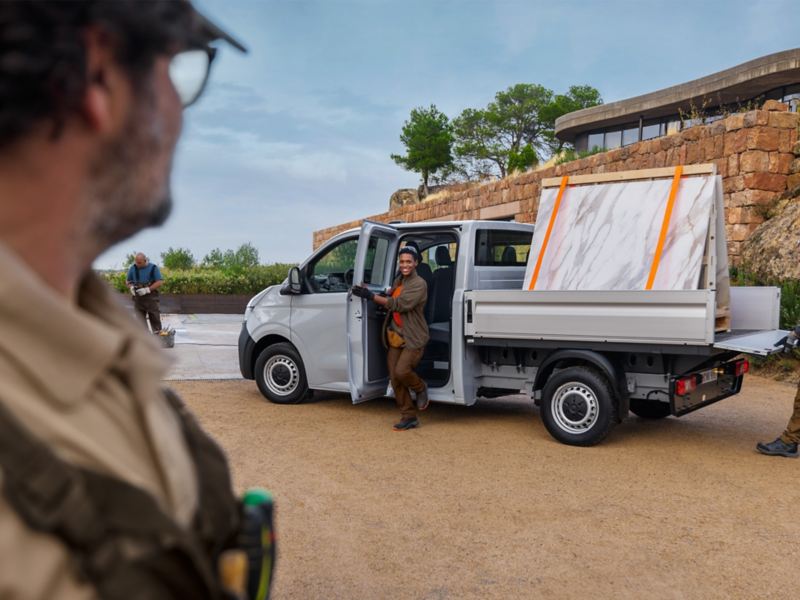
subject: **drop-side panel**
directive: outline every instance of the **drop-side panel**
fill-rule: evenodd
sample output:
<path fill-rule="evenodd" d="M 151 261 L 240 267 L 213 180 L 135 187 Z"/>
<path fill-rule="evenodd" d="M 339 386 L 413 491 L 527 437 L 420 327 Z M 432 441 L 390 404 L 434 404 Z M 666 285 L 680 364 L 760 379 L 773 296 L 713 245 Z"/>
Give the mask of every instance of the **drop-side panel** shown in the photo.
<path fill-rule="evenodd" d="M 779 343 L 788 333 L 788 331 L 781 330 L 777 330 L 754 331 L 733 331 L 727 334 L 723 334 L 718 336 L 714 344 L 715 348 L 730 350 L 753 355 L 765 356 L 783 351 L 783 344 Z"/>
<path fill-rule="evenodd" d="M 510 291 L 478 290 L 465 293 L 465 335 L 472 338 L 649 343 L 684 345 L 708 345 L 714 342 L 715 299 L 713 290 L 638 291 Z"/>

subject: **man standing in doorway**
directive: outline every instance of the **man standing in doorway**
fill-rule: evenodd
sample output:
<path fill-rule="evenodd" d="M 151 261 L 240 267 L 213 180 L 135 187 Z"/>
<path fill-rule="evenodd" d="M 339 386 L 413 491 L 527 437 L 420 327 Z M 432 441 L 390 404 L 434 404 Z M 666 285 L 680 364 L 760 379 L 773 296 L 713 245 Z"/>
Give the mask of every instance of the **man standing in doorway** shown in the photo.
<path fill-rule="evenodd" d="M 159 297 L 159 289 L 163 284 L 163 278 L 157 265 L 148 262 L 147 257 L 142 253 L 136 253 L 134 262 L 128 271 L 126 284 L 131 292 L 136 310 L 147 328 L 148 322 L 153 333 L 158 333 L 162 328 L 160 316 Z"/>

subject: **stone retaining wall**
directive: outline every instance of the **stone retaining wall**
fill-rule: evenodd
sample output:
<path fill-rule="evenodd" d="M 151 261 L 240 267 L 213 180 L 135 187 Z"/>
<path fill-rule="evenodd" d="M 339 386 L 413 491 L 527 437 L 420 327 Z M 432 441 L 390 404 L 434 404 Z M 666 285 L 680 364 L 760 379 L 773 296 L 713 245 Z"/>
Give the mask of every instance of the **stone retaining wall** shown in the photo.
<path fill-rule="evenodd" d="M 679 133 L 638 143 L 553 167 L 510 176 L 503 179 L 477 185 L 465 190 L 439 192 L 418 203 L 405 205 L 366 218 L 380 222 L 479 219 L 512 219 L 522 222 L 535 222 L 541 183 L 544 178 L 703 163 L 714 163 L 723 180 L 729 254 L 733 262 L 738 261 L 742 243 L 763 220 L 771 204 L 788 186 L 800 185 L 800 165 L 795 158 L 800 155 L 798 139 L 799 114 L 787 112 L 787 105 L 767 100 L 762 109 L 733 115 L 708 125 L 692 127 Z M 337 233 L 360 225 L 360 219 L 314 232 L 313 243 L 314 249 Z"/>

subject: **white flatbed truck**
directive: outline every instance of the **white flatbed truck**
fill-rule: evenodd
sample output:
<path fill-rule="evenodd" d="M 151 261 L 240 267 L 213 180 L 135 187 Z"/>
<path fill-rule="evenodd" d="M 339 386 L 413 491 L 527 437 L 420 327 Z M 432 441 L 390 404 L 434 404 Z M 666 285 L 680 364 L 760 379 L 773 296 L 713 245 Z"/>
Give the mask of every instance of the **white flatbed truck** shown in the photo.
<path fill-rule="evenodd" d="M 766 355 L 779 350 L 774 344 L 786 333 L 778 329 L 780 294 L 777 288 L 729 288 L 719 182 L 711 166 L 689 168 L 675 178 L 699 176 L 713 179 L 715 192 L 702 242 L 702 260 L 690 289 L 530 289 L 536 254 L 544 254 L 539 230 L 528 224 L 482 221 L 405 223 L 389 225 L 366 221 L 362 227 L 336 235 L 299 266 L 292 269 L 284 285 L 268 288 L 253 298 L 246 309 L 238 347 L 242 376 L 255 380 L 263 395 L 275 403 L 301 402 L 310 389 L 349 392 L 354 404 L 391 394 L 380 329 L 385 315 L 378 306 L 348 293 L 353 282 L 363 282 L 377 293 L 390 285 L 395 273 L 397 254 L 403 242 L 416 241 L 429 271 L 429 295 L 426 315 L 432 337 L 417 371 L 428 382 L 431 401 L 467 405 L 483 400 L 523 392 L 538 405 L 545 426 L 554 438 L 569 445 L 596 445 L 631 412 L 643 418 L 681 416 L 739 392 L 749 364 L 742 354 Z M 600 182 L 657 181 L 673 177 L 672 169 L 599 175 Z M 574 178 L 575 188 L 597 184 L 598 177 Z M 545 181 L 544 190 L 560 183 Z"/>

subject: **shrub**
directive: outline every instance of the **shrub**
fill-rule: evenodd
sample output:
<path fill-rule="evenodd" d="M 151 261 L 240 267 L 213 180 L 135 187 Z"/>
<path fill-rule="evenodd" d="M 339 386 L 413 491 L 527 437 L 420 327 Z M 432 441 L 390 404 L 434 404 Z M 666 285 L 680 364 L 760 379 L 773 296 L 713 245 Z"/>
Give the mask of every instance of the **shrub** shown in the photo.
<path fill-rule="evenodd" d="M 555 161 L 555 166 L 576 160 L 582 159 L 608 150 L 604 147 L 594 146 L 591 150 L 581 151 L 576 151 L 571 148 L 564 149 L 559 157 Z"/>
<path fill-rule="evenodd" d="M 280 283 L 286 278 L 289 268 L 295 265 L 278 263 L 269 265 L 260 265 L 246 269 L 238 273 L 228 273 L 218 269 L 202 268 L 197 268 L 186 270 L 162 269 L 164 284 L 161 288 L 161 293 L 176 294 L 240 294 L 244 295 L 257 293 L 266 287 Z M 100 274 L 119 292 L 128 292 L 125 284 L 126 272 Z"/>
<path fill-rule="evenodd" d="M 236 250 L 229 250 L 223 251 L 218 248 L 214 249 L 205 256 L 202 261 L 201 266 L 220 269 L 228 273 L 240 273 L 259 265 L 259 254 L 257 249 L 250 243 L 244 243 Z"/>
<path fill-rule="evenodd" d="M 182 248 L 173 249 L 171 246 L 166 252 L 161 253 L 164 268 L 180 270 L 190 269 L 195 265 L 195 260 L 192 254 L 188 249 Z"/>

